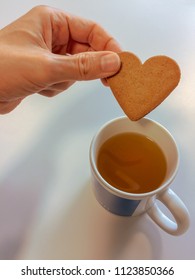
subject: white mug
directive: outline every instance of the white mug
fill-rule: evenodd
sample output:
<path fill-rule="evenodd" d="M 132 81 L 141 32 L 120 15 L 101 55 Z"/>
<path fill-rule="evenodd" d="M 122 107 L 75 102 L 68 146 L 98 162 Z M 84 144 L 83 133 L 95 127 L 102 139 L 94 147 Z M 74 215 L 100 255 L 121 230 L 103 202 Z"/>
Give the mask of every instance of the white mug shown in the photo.
<path fill-rule="evenodd" d="M 177 145 L 171 134 L 162 126 L 152 120 L 145 118 L 135 122 L 130 120 L 126 117 L 119 117 L 105 124 L 97 133 L 93 139 L 90 148 L 90 161 L 94 191 L 97 201 L 107 210 L 115 214 L 123 216 L 135 216 L 143 213 L 147 213 L 155 223 L 168 233 L 174 235 L 181 235 L 189 228 L 189 214 L 187 208 L 181 200 L 169 187 L 176 175 L 179 164 L 179 157 Z M 152 191 L 144 193 L 130 193 L 118 189 L 109 184 L 100 174 L 97 167 L 97 159 L 100 148 L 104 142 L 113 136 L 125 132 L 131 132 L 138 133 L 150 138 L 158 144 L 164 153 L 167 163 L 167 170 L 165 178 L 161 185 L 156 189 Z M 161 211 L 156 202 L 156 200 L 161 201 L 169 210 L 176 221 L 170 219 Z"/>

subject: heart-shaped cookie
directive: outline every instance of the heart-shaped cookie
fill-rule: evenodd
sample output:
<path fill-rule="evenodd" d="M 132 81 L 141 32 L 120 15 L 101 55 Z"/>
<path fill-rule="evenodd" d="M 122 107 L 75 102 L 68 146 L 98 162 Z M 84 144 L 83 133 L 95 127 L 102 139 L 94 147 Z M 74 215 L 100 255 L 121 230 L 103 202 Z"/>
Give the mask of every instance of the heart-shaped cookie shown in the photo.
<path fill-rule="evenodd" d="M 173 90 L 178 84 L 180 79 L 180 70 L 178 64 L 172 59 L 166 56 L 155 56 L 150 58 L 143 64 L 137 56 L 132 53 L 128 52 L 120 52 L 119 56 L 121 60 L 121 68 L 119 72 L 113 76 L 109 77 L 107 80 L 110 87 L 115 97 L 125 113 L 131 120 L 137 120 L 141 118 L 151 111 L 161 103 Z"/>

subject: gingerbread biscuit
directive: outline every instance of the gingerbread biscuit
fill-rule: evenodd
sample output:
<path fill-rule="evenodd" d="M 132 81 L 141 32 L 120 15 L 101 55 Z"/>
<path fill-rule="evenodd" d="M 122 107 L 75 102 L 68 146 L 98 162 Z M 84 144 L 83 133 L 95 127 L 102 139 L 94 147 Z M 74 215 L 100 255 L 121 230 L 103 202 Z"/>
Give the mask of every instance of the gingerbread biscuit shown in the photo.
<path fill-rule="evenodd" d="M 127 116 L 132 120 L 137 120 L 143 117 L 159 105 L 173 90 L 178 84 L 180 79 L 180 71 L 179 67 L 176 62 L 172 59 L 166 56 L 155 56 L 150 58 L 143 64 L 137 56 L 132 53 L 128 52 L 122 52 L 118 54 L 121 60 L 121 68 L 118 73 L 111 77 L 107 78 L 108 83 L 113 93 L 119 104 Z"/>

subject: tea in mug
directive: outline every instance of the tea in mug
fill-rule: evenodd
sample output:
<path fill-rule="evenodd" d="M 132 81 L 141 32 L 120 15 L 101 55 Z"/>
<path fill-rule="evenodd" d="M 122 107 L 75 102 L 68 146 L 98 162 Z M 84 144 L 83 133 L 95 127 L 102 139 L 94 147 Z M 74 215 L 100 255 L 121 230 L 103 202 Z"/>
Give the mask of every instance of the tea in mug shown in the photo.
<path fill-rule="evenodd" d="M 160 147 L 151 139 L 143 135 L 136 133 L 126 133 L 118 134 L 108 139 L 100 148 L 97 160 L 97 167 L 102 177 L 111 185 L 123 191 L 131 193 L 146 193 L 158 188 L 165 178 L 167 168 L 166 159 Z"/>

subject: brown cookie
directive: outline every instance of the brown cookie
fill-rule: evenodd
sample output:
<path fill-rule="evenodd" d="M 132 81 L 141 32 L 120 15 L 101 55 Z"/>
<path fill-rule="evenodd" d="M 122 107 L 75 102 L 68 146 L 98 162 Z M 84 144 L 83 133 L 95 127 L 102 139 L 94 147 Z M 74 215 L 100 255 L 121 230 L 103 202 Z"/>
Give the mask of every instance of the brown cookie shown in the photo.
<path fill-rule="evenodd" d="M 179 67 L 176 62 L 172 59 L 166 56 L 155 56 L 150 58 L 143 64 L 137 56 L 132 53 L 128 52 L 120 52 L 119 56 L 121 60 L 121 68 L 119 72 L 113 76 L 107 78 L 108 83 L 115 97 L 125 113 L 131 120 L 137 120 L 141 118 L 151 111 L 161 103 L 173 90 L 178 84 L 180 79 L 180 71 Z"/>

